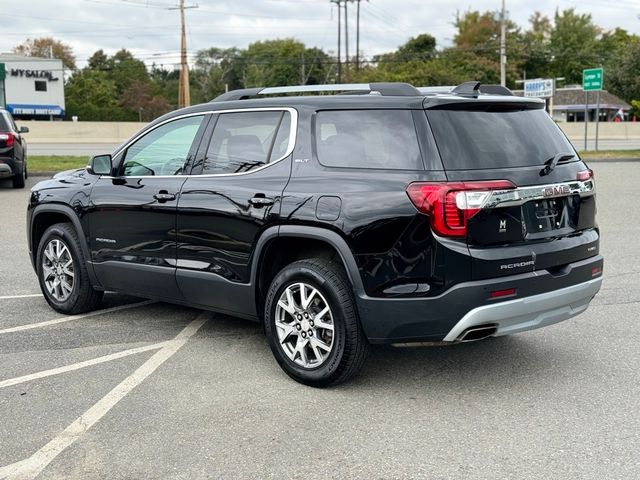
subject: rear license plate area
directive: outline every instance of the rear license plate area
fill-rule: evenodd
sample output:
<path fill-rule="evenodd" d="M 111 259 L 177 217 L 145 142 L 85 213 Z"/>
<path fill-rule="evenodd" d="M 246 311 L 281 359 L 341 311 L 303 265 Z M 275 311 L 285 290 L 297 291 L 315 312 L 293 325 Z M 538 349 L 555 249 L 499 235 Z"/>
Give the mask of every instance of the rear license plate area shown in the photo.
<path fill-rule="evenodd" d="M 523 205 L 523 217 L 528 237 L 543 235 L 552 232 L 561 231 L 571 227 L 568 197 L 559 197 L 559 198 L 531 201 Z"/>

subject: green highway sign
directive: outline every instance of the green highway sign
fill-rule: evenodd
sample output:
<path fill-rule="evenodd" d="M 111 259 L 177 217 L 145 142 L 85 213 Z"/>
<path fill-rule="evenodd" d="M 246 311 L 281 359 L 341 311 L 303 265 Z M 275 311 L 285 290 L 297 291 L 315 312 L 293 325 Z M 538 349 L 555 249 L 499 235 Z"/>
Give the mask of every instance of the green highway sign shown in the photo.
<path fill-rule="evenodd" d="M 5 65 L 4 63 L 0 63 L 0 81 L 3 80 L 5 80 L 6 76 L 6 72 Z"/>
<path fill-rule="evenodd" d="M 583 91 L 598 91 L 603 89 L 603 68 L 595 68 L 591 69 L 587 69 L 583 70 Z"/>

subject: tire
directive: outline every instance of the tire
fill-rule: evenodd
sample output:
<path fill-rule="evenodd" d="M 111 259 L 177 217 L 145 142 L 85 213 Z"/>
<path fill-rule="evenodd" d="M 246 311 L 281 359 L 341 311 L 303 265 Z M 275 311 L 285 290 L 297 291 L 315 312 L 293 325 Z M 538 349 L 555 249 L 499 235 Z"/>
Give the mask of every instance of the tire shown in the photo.
<path fill-rule="evenodd" d="M 264 321 L 267 338 L 272 352 L 282 369 L 293 379 L 303 384 L 315 387 L 324 387 L 346 381 L 360 371 L 367 357 L 368 345 L 360 324 L 352 287 L 342 268 L 334 263 L 320 259 L 307 259 L 289 264 L 278 273 L 272 282 L 266 296 Z M 304 301 L 301 292 L 304 288 L 307 308 L 303 308 Z"/>
<path fill-rule="evenodd" d="M 25 186 L 26 172 L 26 166 L 24 163 L 23 166 L 16 171 L 13 177 L 13 188 L 24 188 Z"/>
<path fill-rule="evenodd" d="M 58 223 L 48 228 L 43 235 L 37 249 L 36 262 L 37 273 L 41 290 L 48 304 L 55 310 L 64 314 L 77 314 L 91 311 L 97 308 L 103 296 L 103 292 L 95 290 L 91 285 L 87 269 L 86 261 L 76 231 L 70 223 Z"/>

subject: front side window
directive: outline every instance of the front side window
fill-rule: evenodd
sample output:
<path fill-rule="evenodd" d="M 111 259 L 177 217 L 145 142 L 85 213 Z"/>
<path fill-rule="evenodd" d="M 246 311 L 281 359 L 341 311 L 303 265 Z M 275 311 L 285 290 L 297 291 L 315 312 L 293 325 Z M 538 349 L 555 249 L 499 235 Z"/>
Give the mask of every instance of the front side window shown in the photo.
<path fill-rule="evenodd" d="M 254 111 L 252 112 L 233 112 L 220 114 L 213 132 L 204 161 L 202 174 L 225 174 L 246 172 L 282 158 L 287 152 L 290 140 L 291 114 L 287 111 Z"/>
<path fill-rule="evenodd" d="M 193 141 L 205 115 L 199 115 L 175 120 L 156 128 L 139 139 L 128 148 L 122 164 L 122 172 L 126 176 L 182 175 Z"/>
<path fill-rule="evenodd" d="M 316 151 L 321 165 L 333 167 L 423 170 L 424 168 L 411 110 L 341 110 L 339 111 L 321 111 L 317 114 L 315 124 Z"/>

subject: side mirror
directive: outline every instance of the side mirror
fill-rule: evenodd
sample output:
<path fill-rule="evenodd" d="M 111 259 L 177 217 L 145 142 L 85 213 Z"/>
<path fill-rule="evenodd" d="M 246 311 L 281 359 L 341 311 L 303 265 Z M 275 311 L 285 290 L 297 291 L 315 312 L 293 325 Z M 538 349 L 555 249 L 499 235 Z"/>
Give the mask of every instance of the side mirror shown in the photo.
<path fill-rule="evenodd" d="M 99 155 L 92 157 L 87 166 L 87 170 L 90 174 L 99 175 L 110 175 L 112 168 L 112 159 L 110 154 L 105 154 L 103 155 Z"/>
<path fill-rule="evenodd" d="M 22 127 L 19 127 L 19 132 L 20 134 L 27 133 L 29 132 L 29 128 L 24 126 L 20 126 Z"/>

